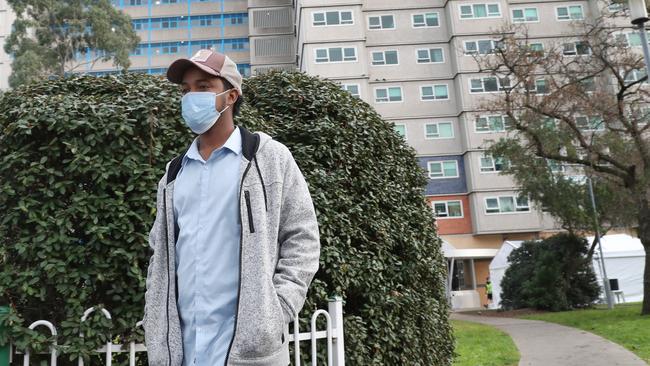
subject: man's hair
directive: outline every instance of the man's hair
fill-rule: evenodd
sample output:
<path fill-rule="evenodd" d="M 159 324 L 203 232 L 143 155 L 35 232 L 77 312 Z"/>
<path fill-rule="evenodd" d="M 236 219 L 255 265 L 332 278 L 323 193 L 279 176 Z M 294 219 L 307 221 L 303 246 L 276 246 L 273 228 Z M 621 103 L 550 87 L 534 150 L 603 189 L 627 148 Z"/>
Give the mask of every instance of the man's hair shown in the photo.
<path fill-rule="evenodd" d="M 232 107 L 233 113 L 233 118 L 237 116 L 244 101 L 242 95 L 239 95 L 238 98 Z M 233 88 L 233 86 L 229 81 L 222 77 L 218 77 L 222 80 L 224 86 L 224 90 L 227 90 Z"/>

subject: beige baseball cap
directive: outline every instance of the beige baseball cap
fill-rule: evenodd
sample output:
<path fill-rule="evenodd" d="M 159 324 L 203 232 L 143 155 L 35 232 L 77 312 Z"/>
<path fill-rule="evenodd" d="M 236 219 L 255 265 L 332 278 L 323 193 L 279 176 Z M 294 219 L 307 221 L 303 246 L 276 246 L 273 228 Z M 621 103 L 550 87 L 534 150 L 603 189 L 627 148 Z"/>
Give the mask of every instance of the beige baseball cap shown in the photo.
<path fill-rule="evenodd" d="M 201 49 L 189 59 L 183 58 L 175 60 L 169 67 L 167 71 L 167 79 L 173 83 L 180 84 L 186 70 L 190 67 L 195 66 L 209 74 L 222 77 L 230 82 L 238 92 L 241 97 L 242 93 L 241 87 L 242 81 L 242 76 L 238 70 L 236 65 L 229 57 L 224 54 L 207 49 Z"/>

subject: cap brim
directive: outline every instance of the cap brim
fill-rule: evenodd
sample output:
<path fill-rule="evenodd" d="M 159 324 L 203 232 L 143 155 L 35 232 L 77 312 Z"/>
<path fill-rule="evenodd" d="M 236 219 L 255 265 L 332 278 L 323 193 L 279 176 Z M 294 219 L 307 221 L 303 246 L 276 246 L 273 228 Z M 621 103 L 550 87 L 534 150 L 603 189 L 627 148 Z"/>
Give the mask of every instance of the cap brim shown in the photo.
<path fill-rule="evenodd" d="M 207 73 L 216 76 L 220 76 L 220 73 L 217 72 L 209 67 L 193 61 L 189 59 L 178 59 L 171 64 L 168 69 L 166 75 L 168 80 L 176 84 L 181 84 L 183 76 L 187 69 L 194 66 Z"/>

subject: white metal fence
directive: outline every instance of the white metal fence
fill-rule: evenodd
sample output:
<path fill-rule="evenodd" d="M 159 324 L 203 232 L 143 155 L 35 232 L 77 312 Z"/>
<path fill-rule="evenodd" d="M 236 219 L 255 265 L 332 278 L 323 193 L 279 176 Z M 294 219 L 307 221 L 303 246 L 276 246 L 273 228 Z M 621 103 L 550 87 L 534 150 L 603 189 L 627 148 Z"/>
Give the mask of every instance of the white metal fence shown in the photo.
<path fill-rule="evenodd" d="M 299 323 L 297 315 L 294 316 L 293 331 L 289 336 L 289 341 L 293 343 L 294 351 L 294 366 L 300 366 L 300 341 L 311 340 L 311 366 L 317 365 L 317 340 L 326 338 L 327 344 L 327 366 L 345 366 L 344 353 L 343 316 L 342 301 L 340 297 L 334 297 L 328 301 L 328 310 L 318 309 L 311 315 L 310 332 L 299 333 Z M 107 344 L 95 350 L 95 353 L 106 355 L 105 366 L 112 366 L 112 354 L 129 352 L 129 365 L 135 366 L 138 353 L 146 352 L 145 345 L 132 342 L 126 347 L 108 342 Z M 44 320 L 37 320 L 30 325 L 28 329 L 33 329 L 39 326 L 46 326 L 54 337 L 54 341 L 49 351 L 41 354 L 50 354 L 50 365 L 56 366 L 58 356 L 55 348 L 57 332 L 56 328 L 51 322 Z M 30 361 L 30 351 L 23 352 L 13 349 L 13 345 L 10 345 L 10 363 L 12 365 L 14 353 L 23 357 L 23 366 L 28 366 Z M 326 320 L 326 329 L 319 332 L 316 328 L 316 319 L 322 315 Z M 85 321 L 90 314 L 94 312 L 96 308 L 92 307 L 84 312 L 81 321 Z M 100 309 L 106 318 L 111 319 L 109 311 L 105 309 Z M 79 358 L 78 365 L 83 366 L 83 360 Z M 142 325 L 142 320 L 136 323 L 137 328 Z M 82 332 L 79 337 L 85 337 Z"/>

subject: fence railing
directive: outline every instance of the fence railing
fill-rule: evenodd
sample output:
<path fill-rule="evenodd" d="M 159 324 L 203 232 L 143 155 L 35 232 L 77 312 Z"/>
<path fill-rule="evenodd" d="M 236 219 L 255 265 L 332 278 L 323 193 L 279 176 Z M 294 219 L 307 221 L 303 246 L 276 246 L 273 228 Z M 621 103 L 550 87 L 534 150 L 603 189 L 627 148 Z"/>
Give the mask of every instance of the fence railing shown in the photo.
<path fill-rule="evenodd" d="M 289 342 L 294 344 L 294 366 L 300 366 L 300 341 L 311 340 L 311 366 L 317 366 L 317 344 L 319 339 L 327 339 L 327 366 L 345 366 L 344 334 L 343 329 L 343 314 L 342 301 L 340 297 L 336 296 L 328 300 L 328 310 L 319 309 L 312 314 L 309 332 L 299 333 L 299 320 L 297 314 L 294 314 L 293 331 L 289 335 Z M 129 352 L 129 366 L 135 366 L 138 353 L 147 352 L 144 344 L 132 342 L 127 347 L 109 342 L 93 352 L 106 355 L 105 366 L 112 366 L 112 354 Z M 47 327 L 54 339 L 49 351 L 38 354 L 50 354 L 50 366 L 57 366 L 56 338 L 57 334 L 56 328 L 51 322 L 44 320 L 38 320 L 29 325 L 29 329 L 34 329 L 39 326 Z M 29 366 L 31 350 L 22 351 L 14 349 L 10 343 L 10 364 L 12 364 L 14 353 L 23 357 L 23 366 Z M 326 329 L 319 332 L 316 328 L 316 319 L 322 315 L 326 320 Z M 84 312 L 80 322 L 85 321 L 89 315 L 94 312 L 96 308 L 92 307 Z M 106 318 L 111 319 L 110 311 L 101 308 L 102 313 Z M 142 321 L 137 321 L 136 327 L 142 326 Z M 83 360 L 79 358 L 78 365 L 83 366 Z M 81 331 L 80 337 L 85 337 Z"/>

